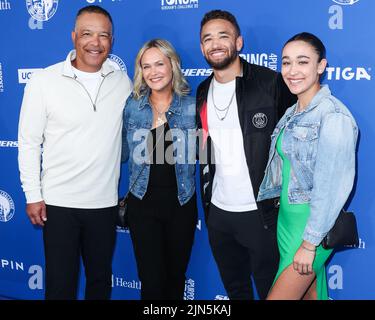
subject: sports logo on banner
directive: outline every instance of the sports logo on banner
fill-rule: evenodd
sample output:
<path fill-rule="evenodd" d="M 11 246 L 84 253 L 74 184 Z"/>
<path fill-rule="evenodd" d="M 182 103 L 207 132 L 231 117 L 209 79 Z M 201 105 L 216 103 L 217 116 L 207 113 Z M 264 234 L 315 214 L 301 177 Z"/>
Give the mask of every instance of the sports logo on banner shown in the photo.
<path fill-rule="evenodd" d="M 26 0 L 26 6 L 29 13 L 35 20 L 42 21 L 47 21 L 52 18 L 55 13 L 56 13 L 58 6 L 58 0 Z"/>
<path fill-rule="evenodd" d="M 30 80 L 33 73 L 37 71 L 42 70 L 42 68 L 35 68 L 31 69 L 18 69 L 18 79 L 20 84 L 25 84 Z"/>
<path fill-rule="evenodd" d="M 182 69 L 182 74 L 186 77 L 207 77 L 211 75 L 213 70 L 212 69 L 200 68 L 199 69 L 195 68 L 188 68 L 186 69 Z"/>
<path fill-rule="evenodd" d="M 326 70 L 327 76 L 327 80 L 357 80 L 355 81 L 364 80 L 371 80 L 371 68 L 367 68 L 359 67 L 354 68 L 350 67 L 327 67 Z"/>
<path fill-rule="evenodd" d="M 272 70 L 276 71 L 277 69 L 278 56 L 274 53 L 269 53 L 271 54 L 265 53 L 242 53 L 238 55 L 247 61 L 247 62 L 258 65 L 267 67 Z"/>
<path fill-rule="evenodd" d="M 18 148 L 18 141 L 12 141 L 0 140 L 0 148 Z"/>
<path fill-rule="evenodd" d="M 116 55 L 112 54 L 109 54 L 108 59 L 109 57 L 110 61 L 111 64 L 115 69 L 125 71 L 123 72 L 127 73 L 127 69 L 126 65 L 122 59 Z"/>
<path fill-rule="evenodd" d="M 333 2 L 338 3 L 336 4 L 347 5 L 352 5 L 358 2 L 360 0 L 333 0 Z"/>
<path fill-rule="evenodd" d="M 15 211 L 15 207 L 13 199 L 11 198 L 9 194 L 4 191 L 0 190 L 0 222 L 7 222 L 13 218 Z"/>
<path fill-rule="evenodd" d="M 272 70 L 277 71 L 278 56 L 273 53 L 242 53 L 238 55 L 247 61 L 247 62 L 258 65 L 267 67 Z M 181 70 L 185 77 L 207 77 L 211 75 L 213 70 L 210 68 L 185 68 Z"/>
<path fill-rule="evenodd" d="M 197 9 L 199 6 L 199 0 L 161 0 L 161 10 L 171 10 L 190 9 Z"/>

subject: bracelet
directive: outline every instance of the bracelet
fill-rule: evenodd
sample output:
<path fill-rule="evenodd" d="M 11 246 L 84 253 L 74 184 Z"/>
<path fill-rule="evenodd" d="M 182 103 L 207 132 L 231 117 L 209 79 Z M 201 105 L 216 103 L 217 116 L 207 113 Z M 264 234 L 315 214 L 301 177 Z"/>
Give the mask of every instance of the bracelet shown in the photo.
<path fill-rule="evenodd" d="M 310 252 L 315 252 L 316 250 L 316 246 L 315 249 L 310 249 L 306 247 L 302 244 L 301 247 L 306 250 Z"/>

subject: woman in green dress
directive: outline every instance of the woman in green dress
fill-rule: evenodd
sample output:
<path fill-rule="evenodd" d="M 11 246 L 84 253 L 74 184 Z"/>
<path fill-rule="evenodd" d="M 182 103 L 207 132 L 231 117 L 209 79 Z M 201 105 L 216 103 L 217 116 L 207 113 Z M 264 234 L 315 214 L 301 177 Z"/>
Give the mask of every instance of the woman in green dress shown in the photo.
<path fill-rule="evenodd" d="M 358 131 L 356 123 L 352 115 L 342 102 L 332 96 L 327 85 L 321 85 L 320 80 L 327 64 L 324 45 L 317 37 L 305 32 L 296 35 L 285 43 L 282 54 L 282 76 L 290 91 L 298 97 L 297 103 L 288 109 L 273 132 L 268 164 L 258 196 L 258 201 L 280 196 L 280 205 L 277 229 L 277 236 L 280 255 L 279 269 L 267 299 L 328 299 L 328 292 L 326 280 L 325 264 L 332 252 L 321 247 L 321 241 L 333 225 L 340 211 L 344 205 L 352 189 L 355 175 L 355 153 Z"/>

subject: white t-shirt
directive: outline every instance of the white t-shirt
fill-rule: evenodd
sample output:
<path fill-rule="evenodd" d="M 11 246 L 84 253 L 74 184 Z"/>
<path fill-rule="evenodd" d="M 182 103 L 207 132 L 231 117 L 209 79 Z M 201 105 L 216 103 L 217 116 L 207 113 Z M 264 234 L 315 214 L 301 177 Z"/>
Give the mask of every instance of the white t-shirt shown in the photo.
<path fill-rule="evenodd" d="M 92 73 L 88 72 L 85 72 L 77 69 L 72 66 L 73 71 L 76 76 L 78 81 L 83 85 L 89 93 L 93 102 L 95 102 L 96 97 L 102 77 L 101 76 L 101 70 Z"/>
<path fill-rule="evenodd" d="M 211 202 L 222 210 L 236 212 L 252 211 L 257 209 L 257 207 L 245 157 L 242 132 L 239 121 L 237 104 L 235 92 L 235 80 L 223 84 L 218 82 L 213 78 L 208 94 L 208 128 L 214 147 L 215 165 L 216 165 L 212 191 L 212 197 Z"/>

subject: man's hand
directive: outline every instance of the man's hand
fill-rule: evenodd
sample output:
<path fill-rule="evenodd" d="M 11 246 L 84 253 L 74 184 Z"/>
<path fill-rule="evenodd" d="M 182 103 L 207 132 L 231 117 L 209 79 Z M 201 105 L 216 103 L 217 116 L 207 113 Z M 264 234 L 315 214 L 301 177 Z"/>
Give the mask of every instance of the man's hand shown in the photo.
<path fill-rule="evenodd" d="M 32 203 L 28 203 L 26 207 L 26 212 L 32 224 L 37 225 L 44 226 L 44 222 L 47 220 L 46 207 L 44 201 L 39 201 L 41 202 Z"/>

